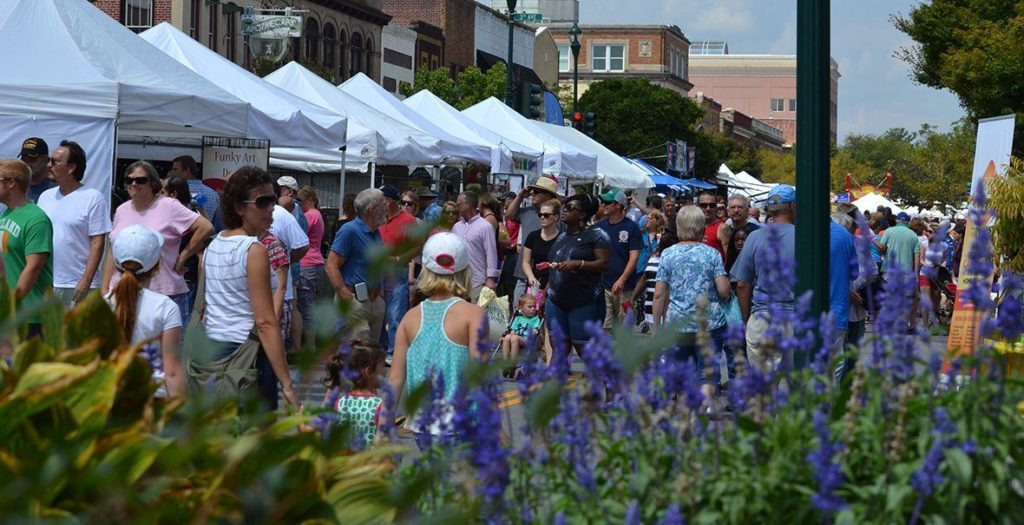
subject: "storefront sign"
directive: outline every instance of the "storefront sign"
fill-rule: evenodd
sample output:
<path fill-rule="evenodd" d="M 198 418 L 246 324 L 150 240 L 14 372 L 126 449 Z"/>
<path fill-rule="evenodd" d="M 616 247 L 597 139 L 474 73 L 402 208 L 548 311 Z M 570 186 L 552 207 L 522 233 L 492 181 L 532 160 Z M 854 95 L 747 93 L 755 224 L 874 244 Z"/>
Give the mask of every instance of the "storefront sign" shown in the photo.
<path fill-rule="evenodd" d="M 202 163 L 204 179 L 219 179 L 226 180 L 230 175 L 243 166 L 253 166 L 267 170 L 269 166 L 269 153 L 270 141 L 263 139 L 247 139 L 216 137 L 203 137 L 203 154 Z"/>

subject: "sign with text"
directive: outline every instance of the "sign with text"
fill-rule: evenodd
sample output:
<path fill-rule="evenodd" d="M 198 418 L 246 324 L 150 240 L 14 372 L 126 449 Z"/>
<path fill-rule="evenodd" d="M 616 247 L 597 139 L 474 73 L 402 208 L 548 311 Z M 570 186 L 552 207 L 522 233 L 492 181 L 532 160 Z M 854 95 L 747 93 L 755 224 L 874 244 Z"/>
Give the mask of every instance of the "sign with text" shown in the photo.
<path fill-rule="evenodd" d="M 203 137 L 203 152 L 202 163 L 203 179 L 220 179 L 225 180 L 238 169 L 244 166 L 254 166 L 265 170 L 269 169 L 269 153 L 270 141 L 265 139 L 248 139 L 217 137 Z"/>

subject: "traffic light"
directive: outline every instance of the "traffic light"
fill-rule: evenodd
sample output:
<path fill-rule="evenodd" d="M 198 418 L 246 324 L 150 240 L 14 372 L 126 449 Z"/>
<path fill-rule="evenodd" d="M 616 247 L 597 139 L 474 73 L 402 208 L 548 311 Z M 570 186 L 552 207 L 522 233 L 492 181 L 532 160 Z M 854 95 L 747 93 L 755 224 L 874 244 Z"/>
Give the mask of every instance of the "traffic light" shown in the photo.
<path fill-rule="evenodd" d="M 524 82 L 520 85 L 519 104 L 519 110 L 522 115 L 529 119 L 537 119 L 541 117 L 542 91 L 542 87 L 537 84 Z"/>
<path fill-rule="evenodd" d="M 583 116 L 582 128 L 581 131 L 593 139 L 596 129 L 596 114 L 592 112 L 586 112 Z"/>
<path fill-rule="evenodd" d="M 583 126 L 583 113 L 578 111 L 573 113 L 571 120 L 571 124 L 572 128 L 582 132 Z"/>

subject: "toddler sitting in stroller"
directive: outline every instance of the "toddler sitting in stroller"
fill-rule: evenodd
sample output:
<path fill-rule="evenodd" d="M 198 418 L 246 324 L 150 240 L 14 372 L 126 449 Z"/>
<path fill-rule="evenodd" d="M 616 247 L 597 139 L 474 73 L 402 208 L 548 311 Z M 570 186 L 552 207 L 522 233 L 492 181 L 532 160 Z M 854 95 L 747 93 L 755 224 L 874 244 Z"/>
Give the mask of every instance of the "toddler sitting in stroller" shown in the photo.
<path fill-rule="evenodd" d="M 540 329 L 541 319 L 538 314 L 537 299 L 533 294 L 523 294 L 520 298 L 515 316 L 511 323 L 508 331 L 502 338 L 502 355 L 505 360 L 516 361 L 521 346 L 525 344 L 527 337 L 532 333 L 535 337 Z M 503 376 L 507 378 L 515 378 L 515 365 L 503 370 Z"/>

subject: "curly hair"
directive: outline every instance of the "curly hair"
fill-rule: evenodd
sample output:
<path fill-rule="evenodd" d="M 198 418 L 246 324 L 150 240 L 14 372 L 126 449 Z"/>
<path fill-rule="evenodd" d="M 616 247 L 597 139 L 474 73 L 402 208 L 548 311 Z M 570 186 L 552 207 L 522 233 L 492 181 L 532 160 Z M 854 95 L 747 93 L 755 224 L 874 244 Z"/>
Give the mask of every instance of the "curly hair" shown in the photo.
<path fill-rule="evenodd" d="M 237 206 L 244 205 L 244 201 L 249 200 L 250 190 L 261 186 L 272 185 L 273 181 L 267 172 L 254 166 L 245 166 L 235 171 L 229 178 L 225 186 L 221 200 L 222 219 L 226 228 L 231 229 L 240 228 L 243 223 L 242 218 L 236 210 Z"/>
<path fill-rule="evenodd" d="M 571 202 L 578 202 L 581 210 L 585 216 L 584 222 L 588 221 L 597 213 L 598 207 L 598 203 L 597 198 L 590 194 L 586 193 L 578 193 L 571 196 L 565 200 L 564 206 L 568 205 Z"/>
<path fill-rule="evenodd" d="M 343 347 L 331 357 L 325 366 L 325 374 L 321 381 L 327 389 L 342 388 L 350 384 L 352 389 L 364 390 L 373 388 L 373 375 L 379 366 L 385 362 L 386 354 L 383 348 L 376 342 L 363 339 L 354 339 L 347 346 Z M 346 378 L 346 373 L 352 374 Z"/>

